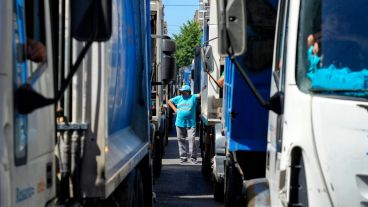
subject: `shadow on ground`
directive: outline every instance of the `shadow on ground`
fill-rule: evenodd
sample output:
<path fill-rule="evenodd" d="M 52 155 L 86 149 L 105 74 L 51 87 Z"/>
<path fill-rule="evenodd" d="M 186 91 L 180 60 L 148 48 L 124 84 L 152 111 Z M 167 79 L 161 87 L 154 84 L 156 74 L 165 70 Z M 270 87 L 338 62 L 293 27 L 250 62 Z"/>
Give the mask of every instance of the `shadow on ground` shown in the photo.
<path fill-rule="evenodd" d="M 201 160 L 199 147 L 197 151 L 199 164 L 191 164 L 190 162 L 181 164 L 178 158 L 178 147 L 177 140 L 174 133 L 170 133 L 169 142 L 165 149 L 165 154 L 160 178 L 155 180 L 154 191 L 156 194 L 156 199 L 155 206 L 158 207 L 219 207 L 224 205 L 215 201 L 212 192 L 212 183 L 203 177 L 201 171 Z M 198 137 L 197 139 L 197 147 L 198 145 Z"/>

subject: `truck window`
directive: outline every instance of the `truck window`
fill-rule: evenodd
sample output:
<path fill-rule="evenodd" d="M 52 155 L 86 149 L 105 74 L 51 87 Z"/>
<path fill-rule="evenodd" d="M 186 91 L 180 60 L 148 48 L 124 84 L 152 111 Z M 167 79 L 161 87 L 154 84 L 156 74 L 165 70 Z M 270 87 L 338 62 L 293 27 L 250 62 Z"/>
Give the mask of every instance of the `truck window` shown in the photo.
<path fill-rule="evenodd" d="M 278 81 L 278 83 L 280 88 L 278 89 L 284 92 L 285 76 L 285 67 L 282 66 L 286 65 L 287 38 L 288 30 L 287 24 L 288 14 L 287 6 L 288 4 L 287 0 L 281 0 L 280 3 L 281 4 L 279 14 L 279 19 L 277 32 L 276 37 L 276 52 L 275 56 L 276 62 L 274 66 L 274 76 L 275 74 Z"/>
<path fill-rule="evenodd" d="M 271 67 L 272 63 L 272 56 L 273 50 L 274 36 L 276 17 L 276 9 L 270 1 L 266 0 L 248 0 L 247 3 L 247 52 L 245 55 L 245 65 L 248 70 L 253 72 L 262 71 Z"/>
<path fill-rule="evenodd" d="M 27 39 L 26 45 L 27 53 L 27 59 L 31 60 L 31 61 L 40 63 L 45 62 L 47 57 L 46 48 L 45 24 L 44 17 L 45 17 L 44 12 L 44 4 L 42 0 L 25 0 L 26 31 Z"/>
<path fill-rule="evenodd" d="M 34 84 L 45 69 L 46 69 L 45 65 L 47 59 L 46 46 L 44 6 L 43 1 L 39 0 L 26 0 L 24 6 L 21 1 L 16 1 L 14 8 L 13 36 L 14 58 L 14 67 L 13 71 L 14 83 L 15 88 L 19 87 L 25 84 Z M 16 166 L 24 165 L 27 161 L 28 135 L 28 116 L 15 113 L 14 116 L 14 161 Z"/>
<path fill-rule="evenodd" d="M 367 39 L 368 31 L 368 18 L 366 14 L 368 11 L 365 0 L 359 0 L 352 2 L 345 1 L 319 0 L 303 0 L 301 6 L 300 14 L 297 57 L 297 82 L 300 89 L 307 93 L 319 93 L 331 95 L 361 97 L 368 97 L 368 43 Z"/>

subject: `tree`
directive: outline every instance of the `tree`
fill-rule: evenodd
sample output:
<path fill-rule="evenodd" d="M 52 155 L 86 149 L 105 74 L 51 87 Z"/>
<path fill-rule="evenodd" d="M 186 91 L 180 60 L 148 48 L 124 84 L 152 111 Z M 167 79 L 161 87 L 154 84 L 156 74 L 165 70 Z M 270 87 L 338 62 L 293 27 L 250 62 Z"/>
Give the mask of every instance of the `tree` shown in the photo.
<path fill-rule="evenodd" d="M 174 34 L 173 36 L 175 40 L 176 44 L 176 55 L 175 53 L 177 67 L 179 68 L 190 65 L 194 56 L 194 50 L 196 46 L 200 46 L 201 40 L 201 30 L 199 24 L 193 20 L 191 21 L 187 21 L 187 23 L 184 23 L 180 28 L 180 32 L 178 35 Z"/>

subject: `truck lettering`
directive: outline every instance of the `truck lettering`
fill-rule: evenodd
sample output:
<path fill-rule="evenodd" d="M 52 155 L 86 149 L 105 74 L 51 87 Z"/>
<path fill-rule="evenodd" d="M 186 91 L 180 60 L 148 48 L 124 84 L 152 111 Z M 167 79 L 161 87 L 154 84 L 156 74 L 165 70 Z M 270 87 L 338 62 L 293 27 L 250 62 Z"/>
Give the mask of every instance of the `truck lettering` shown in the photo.
<path fill-rule="evenodd" d="M 28 187 L 23 189 L 17 188 L 16 189 L 16 201 L 17 203 L 25 200 L 28 199 L 34 195 L 35 189 L 34 187 Z"/>

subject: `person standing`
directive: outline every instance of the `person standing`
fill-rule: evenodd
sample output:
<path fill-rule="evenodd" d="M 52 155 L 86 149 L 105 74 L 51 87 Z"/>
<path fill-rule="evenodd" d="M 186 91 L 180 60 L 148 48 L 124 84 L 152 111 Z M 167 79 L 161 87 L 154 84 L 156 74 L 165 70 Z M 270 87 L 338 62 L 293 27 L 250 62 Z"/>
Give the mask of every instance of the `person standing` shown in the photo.
<path fill-rule="evenodd" d="M 196 106 L 201 94 L 195 94 L 191 95 L 191 89 L 189 85 L 183 85 L 179 90 L 181 93 L 181 95 L 174 97 L 167 101 L 168 105 L 176 112 L 176 121 L 175 123 L 177 134 L 179 150 L 179 154 L 181 163 L 187 162 L 189 157 L 193 164 L 197 164 L 197 159 L 196 155 L 197 151 L 195 142 L 196 124 Z M 186 139 L 188 139 L 189 145 L 189 154 L 186 147 Z"/>

